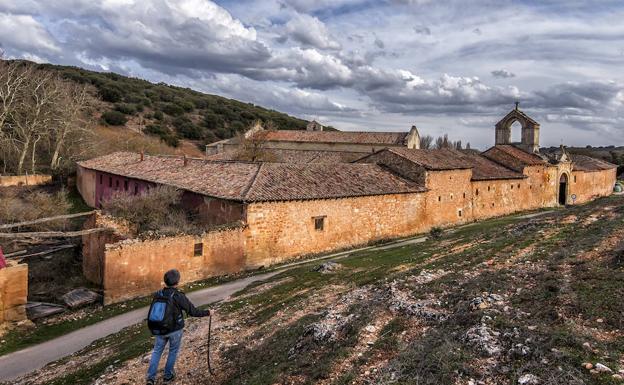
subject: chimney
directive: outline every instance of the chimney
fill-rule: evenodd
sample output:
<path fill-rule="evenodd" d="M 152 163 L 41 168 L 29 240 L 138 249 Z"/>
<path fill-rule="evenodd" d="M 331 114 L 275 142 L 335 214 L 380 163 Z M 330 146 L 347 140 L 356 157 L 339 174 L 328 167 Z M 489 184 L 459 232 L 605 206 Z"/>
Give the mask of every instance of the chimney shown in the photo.
<path fill-rule="evenodd" d="M 183 155 L 183 165 L 185 168 L 188 164 L 188 160 L 186 155 Z"/>
<path fill-rule="evenodd" d="M 144 161 L 144 153 L 143 149 L 140 153 L 140 160 L 141 162 Z"/>

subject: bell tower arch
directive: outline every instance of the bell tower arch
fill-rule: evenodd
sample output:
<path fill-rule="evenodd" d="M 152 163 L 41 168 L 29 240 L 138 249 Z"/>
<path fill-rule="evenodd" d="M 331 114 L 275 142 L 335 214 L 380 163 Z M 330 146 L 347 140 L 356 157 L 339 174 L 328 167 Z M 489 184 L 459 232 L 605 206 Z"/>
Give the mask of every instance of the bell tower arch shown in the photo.
<path fill-rule="evenodd" d="M 495 125 L 495 144 L 498 145 L 512 144 L 530 153 L 534 153 L 539 152 L 539 131 L 540 127 L 539 123 L 531 118 L 519 109 L 519 102 L 516 102 L 516 107 Z M 517 121 L 521 126 L 521 142 L 517 143 L 512 142 L 512 135 L 511 126 Z"/>

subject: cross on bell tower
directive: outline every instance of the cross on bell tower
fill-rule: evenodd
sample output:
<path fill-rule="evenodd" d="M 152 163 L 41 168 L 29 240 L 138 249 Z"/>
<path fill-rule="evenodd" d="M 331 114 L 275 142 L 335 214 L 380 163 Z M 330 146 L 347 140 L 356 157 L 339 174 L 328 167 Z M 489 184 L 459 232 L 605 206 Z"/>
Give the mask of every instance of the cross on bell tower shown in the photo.
<path fill-rule="evenodd" d="M 495 127 L 495 145 L 513 145 L 522 149 L 530 153 L 535 153 L 539 151 L 539 123 L 531 118 L 519 109 L 519 101 L 515 101 L 515 108 L 509 112 L 506 116 L 497 123 Z M 516 121 L 521 124 L 521 142 L 517 143 L 512 143 L 511 138 L 511 125 Z"/>

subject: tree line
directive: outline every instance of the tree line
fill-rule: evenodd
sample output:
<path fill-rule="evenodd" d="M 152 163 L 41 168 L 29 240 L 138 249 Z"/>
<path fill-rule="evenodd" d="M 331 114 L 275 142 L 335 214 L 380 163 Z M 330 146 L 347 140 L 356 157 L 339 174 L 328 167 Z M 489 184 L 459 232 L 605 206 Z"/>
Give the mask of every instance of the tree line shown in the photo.
<path fill-rule="evenodd" d="M 470 143 L 468 141 L 464 147 L 461 140 L 453 141 L 449 139 L 447 134 L 442 135 L 434 139 L 434 137 L 430 135 L 425 135 L 420 137 L 420 149 L 443 149 L 447 148 L 460 150 L 464 149 L 469 150 L 471 149 Z"/>

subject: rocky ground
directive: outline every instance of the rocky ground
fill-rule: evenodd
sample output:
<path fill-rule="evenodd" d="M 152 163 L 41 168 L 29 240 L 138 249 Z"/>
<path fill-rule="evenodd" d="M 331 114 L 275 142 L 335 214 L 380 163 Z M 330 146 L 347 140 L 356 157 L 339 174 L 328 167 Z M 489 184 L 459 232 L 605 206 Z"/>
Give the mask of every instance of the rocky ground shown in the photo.
<path fill-rule="evenodd" d="M 624 300 L 624 196 L 602 199 L 587 205 L 564 209 L 531 218 L 510 217 L 491 220 L 444 232 L 439 239 L 392 249 L 362 251 L 323 266 L 316 263 L 289 270 L 267 281 L 249 288 L 216 307 L 211 351 L 215 375 L 208 375 L 207 346 L 208 319 L 190 319 L 177 368 L 177 384 L 521 384 L 624 384 Z M 20 380 L 21 384 L 143 384 L 151 341 L 145 326 L 139 324 Z"/>

